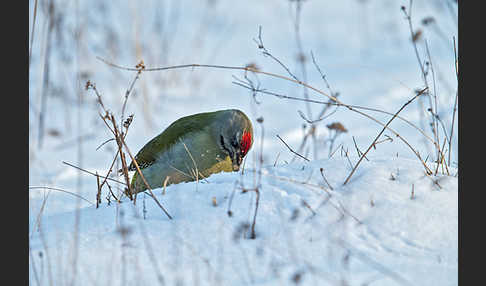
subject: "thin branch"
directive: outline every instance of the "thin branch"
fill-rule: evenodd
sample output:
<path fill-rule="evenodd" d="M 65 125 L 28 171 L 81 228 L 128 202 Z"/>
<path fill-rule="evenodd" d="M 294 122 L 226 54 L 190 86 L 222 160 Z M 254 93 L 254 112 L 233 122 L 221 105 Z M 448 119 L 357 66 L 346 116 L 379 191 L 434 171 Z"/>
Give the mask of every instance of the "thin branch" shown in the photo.
<path fill-rule="evenodd" d="M 429 110 L 432 116 L 432 122 L 434 130 L 434 134 L 436 135 L 436 140 L 438 143 L 439 139 L 439 130 L 438 126 L 439 120 L 437 104 L 437 94 L 435 80 L 435 74 L 431 57 L 427 42 L 425 39 L 425 44 L 426 52 L 429 60 L 427 64 L 431 66 L 430 67 L 432 73 L 434 102 L 434 106 L 432 106 L 431 98 L 429 92 L 429 96 L 430 108 Z M 443 149 L 437 148 L 437 160 L 442 157 Z M 447 133 L 444 133 L 445 138 L 447 139 Z M 441 123 L 443 127 L 442 121 L 439 123 Z"/>
<path fill-rule="evenodd" d="M 43 285 L 40 283 L 35 264 L 35 260 L 32 254 L 32 248 L 30 246 L 30 239 L 29 241 L 29 260 L 32 265 L 33 272 L 35 280 L 37 283 L 37 285 Z"/>
<path fill-rule="evenodd" d="M 96 151 L 100 149 L 102 146 L 111 141 L 116 140 L 113 138 L 109 138 L 111 139 L 108 139 L 101 144 L 96 148 Z"/>
<path fill-rule="evenodd" d="M 93 203 L 85 198 L 81 196 L 71 192 L 64 190 L 61 189 L 44 186 L 29 186 L 29 189 L 45 189 L 57 191 L 69 194 L 78 198 L 82 199 L 87 202 L 91 204 L 91 205 L 95 205 L 95 203 Z"/>
<path fill-rule="evenodd" d="M 37 225 L 37 230 L 40 231 L 40 227 L 42 214 L 44 210 L 45 206 L 47 202 L 47 200 L 50 194 L 50 192 L 48 192 L 46 196 L 45 194 L 44 196 L 41 207 L 37 216 L 36 221 L 33 228 L 31 233 L 29 237 L 32 238 L 32 236 Z"/>
<path fill-rule="evenodd" d="M 113 126 L 114 134 L 118 147 L 118 153 L 120 157 L 120 160 L 122 164 L 122 172 L 124 176 L 123 176 L 125 180 L 125 186 L 126 184 L 128 190 L 127 193 L 131 200 L 133 194 L 128 173 L 128 167 L 126 162 L 125 155 L 122 150 L 123 146 L 122 140 L 123 141 L 124 141 L 121 134 L 119 133 L 115 119 L 113 114 L 111 114 L 111 116 L 109 120 L 111 121 Z M 137 199 L 133 199 L 135 205 Z"/>
<path fill-rule="evenodd" d="M 341 148 L 341 157 L 343 152 L 344 152 L 344 154 L 349 164 L 351 169 L 353 169 L 353 164 L 352 164 L 350 159 L 349 156 L 349 152 L 347 148 L 346 151 L 342 145 Z"/>
<path fill-rule="evenodd" d="M 298 110 L 299 115 L 300 115 L 303 120 L 310 124 L 314 124 L 323 120 L 329 117 L 334 114 L 337 110 L 337 107 L 334 111 L 329 114 L 324 116 L 322 115 L 320 115 L 318 119 L 312 120 L 309 119 L 305 117 L 304 113 L 302 111 Z M 326 109 L 327 107 L 328 106 L 324 107 Z"/>
<path fill-rule="evenodd" d="M 137 70 L 138 69 L 135 77 L 131 83 L 130 87 L 127 90 L 125 94 L 125 98 L 123 103 L 122 110 L 121 121 L 123 125 L 124 119 L 124 117 L 126 106 L 128 99 L 128 98 L 132 91 L 136 81 L 139 79 L 140 75 L 145 68 L 145 66 L 142 59 L 136 66 Z"/>
<path fill-rule="evenodd" d="M 330 103 L 340 106 L 344 106 L 350 110 L 355 112 L 374 121 L 380 125 L 383 126 L 390 131 L 403 142 L 408 146 L 421 162 L 425 169 L 427 173 L 432 173 L 430 169 L 426 165 L 422 159 L 417 151 L 398 133 L 388 126 L 369 115 L 356 109 L 362 109 L 379 112 L 392 115 L 397 118 L 400 118 L 421 132 L 427 139 L 431 140 L 434 145 L 437 145 L 437 142 L 436 142 L 428 136 L 419 128 L 407 120 L 395 114 L 390 113 L 376 109 L 364 107 L 359 106 L 347 105 L 340 103 Z M 259 92 L 271 94 L 278 97 L 295 100 L 304 100 L 297 98 L 264 91 Z M 321 101 L 309 100 L 311 102 L 322 104 L 329 104 Z"/>
<path fill-rule="evenodd" d="M 126 185 L 126 183 L 120 181 L 107 177 L 98 175 L 95 173 L 88 171 L 77 166 L 71 164 L 64 161 L 61 162 L 67 165 L 82 171 L 86 173 L 90 174 L 96 177 L 97 176 L 101 177 L 99 178 L 104 178 L 120 184 Z"/>
<path fill-rule="evenodd" d="M 331 186 L 325 177 L 323 173 L 323 169 L 321 166 L 320 170 L 320 174 L 321 172 L 322 177 L 330 189 L 331 190 L 333 190 L 332 186 Z"/>
<path fill-rule="evenodd" d="M 35 29 L 36 19 L 38 3 L 38 0 L 35 0 L 34 5 L 32 28 L 32 32 L 30 41 L 29 58 L 29 69 L 30 67 L 31 59 L 33 43 L 34 39 Z"/>
<path fill-rule="evenodd" d="M 312 51 L 310 52 L 313 63 L 315 67 L 319 73 L 329 91 L 331 95 L 337 98 L 338 94 L 339 93 L 333 91 L 326 77 L 321 70 L 316 60 Z M 319 118 L 318 121 L 322 120 L 330 116 L 335 113 L 339 108 L 339 104 L 335 109 L 335 110 L 328 115 L 324 116 L 327 111 L 332 104 L 333 106 L 331 99 L 329 99 L 327 103 L 323 108 L 317 117 Z"/>
<path fill-rule="evenodd" d="M 451 128 L 449 144 L 448 160 L 448 164 L 450 167 L 451 159 L 452 139 L 453 135 L 455 119 L 455 115 L 457 110 L 458 96 L 458 89 L 456 89 L 456 93 L 454 106 L 453 111 Z M 455 61 L 454 66 L 455 64 L 456 76 L 457 81 L 458 79 L 458 63 L 457 58 L 456 43 L 454 35 L 453 37 L 454 57 Z"/>
<path fill-rule="evenodd" d="M 409 2 L 409 9 L 408 14 L 404 5 L 401 8 L 406 18 L 412 38 L 412 43 L 417 60 L 426 89 L 430 86 L 428 84 L 427 75 L 428 71 L 426 71 L 419 54 L 416 42 L 418 38 L 417 37 L 420 31 L 414 32 L 412 21 L 412 7 L 413 1 L 411 0 Z M 437 128 L 435 112 L 433 110 L 433 106 L 431 97 L 430 92 L 427 92 L 429 100 L 429 104 L 432 117 L 431 120 L 432 131 L 434 135 L 436 144 L 434 144 L 437 151 L 437 158 L 438 160 L 442 153 L 440 149 L 440 142 Z M 434 90 L 435 93 L 435 87 Z"/>
<path fill-rule="evenodd" d="M 339 147 L 342 147 L 342 142 L 341 144 L 337 146 L 335 150 L 329 155 L 329 158 L 332 158 L 334 154 L 335 154 L 338 149 L 339 151 Z"/>
<path fill-rule="evenodd" d="M 308 88 L 329 98 L 333 101 L 344 106 L 346 105 L 339 101 L 333 96 L 327 94 L 301 81 L 297 79 L 293 79 L 285 76 L 263 71 L 251 66 L 244 66 L 246 67 L 236 66 L 213 65 L 205 64 L 185 64 L 183 65 L 178 65 L 165 67 L 149 68 L 145 68 L 144 71 L 159 71 L 177 69 L 192 68 L 196 68 L 200 67 L 205 68 L 213 68 L 222 69 L 237 70 L 248 71 L 261 74 L 286 80 L 305 86 Z M 96 58 L 108 65 L 116 68 L 128 71 L 137 71 L 137 69 L 121 66 L 110 62 L 97 56 Z"/>
<path fill-rule="evenodd" d="M 87 90 L 90 89 L 90 88 L 94 90 L 98 100 L 98 102 L 104 111 L 106 115 L 107 113 L 108 115 L 108 111 L 105 107 L 102 101 L 101 96 L 96 87 L 95 83 L 92 83 L 88 80 L 85 86 L 86 91 Z"/>
<path fill-rule="evenodd" d="M 418 97 L 422 95 L 427 89 L 428 88 L 425 88 L 419 92 L 411 99 L 402 106 L 396 113 L 386 124 L 384 127 L 377 136 L 373 142 L 364 153 L 360 158 L 359 160 L 349 175 L 346 179 L 343 184 L 344 186 L 348 182 L 356 170 L 362 160 L 371 149 L 382 134 L 386 129 L 387 127 L 405 107 Z"/>
<path fill-rule="evenodd" d="M 140 169 L 140 168 L 137 162 L 131 153 L 129 149 L 124 140 L 121 140 L 121 141 L 129 155 L 136 168 L 138 173 L 142 179 L 148 189 L 147 190 L 149 191 L 150 195 L 167 216 L 170 219 L 172 219 L 172 217 L 157 199 L 153 193 L 151 188 Z"/>
<path fill-rule="evenodd" d="M 102 191 L 100 184 L 99 176 L 97 172 L 96 171 L 97 186 L 96 203 L 96 208 L 98 208 L 100 203 L 101 203 L 101 189 Z"/>
<path fill-rule="evenodd" d="M 109 169 L 105 177 L 104 178 L 103 182 L 100 184 L 100 188 L 102 188 L 105 183 L 106 183 L 109 188 L 110 192 L 114 199 L 118 202 L 120 202 L 120 201 L 113 193 L 107 181 L 108 177 L 112 171 L 113 168 L 119 153 L 119 150 L 117 150 L 117 151 Z"/>
<path fill-rule="evenodd" d="M 356 151 L 357 151 L 358 157 L 362 155 L 363 153 L 359 149 L 355 140 L 354 136 L 352 136 L 352 137 Z M 369 159 L 365 157 L 366 160 L 369 161 Z M 388 140 L 387 138 L 386 140 Z M 376 143 L 378 143 L 377 141 Z"/>
<path fill-rule="evenodd" d="M 250 239 L 254 239 L 256 238 L 256 234 L 255 229 L 257 213 L 259 205 L 260 195 L 259 189 L 257 188 L 250 190 L 244 190 L 244 192 L 249 191 L 254 191 L 256 194 L 256 198 L 255 209 L 252 223 L 251 228 Z M 260 173 L 261 175 L 261 172 Z"/>
<path fill-rule="evenodd" d="M 191 153 L 182 139 L 180 139 L 180 143 L 181 141 L 183 145 L 190 158 L 193 163 L 195 170 L 193 170 L 194 176 L 195 174 L 196 184 L 196 191 L 199 183 L 199 171 L 196 162 L 193 157 Z M 164 193 L 165 191 L 165 186 L 164 188 Z"/>
<path fill-rule="evenodd" d="M 273 166 L 275 167 L 277 163 L 279 157 L 281 153 L 280 151 L 277 155 Z"/>
<path fill-rule="evenodd" d="M 350 111 L 355 111 L 357 109 L 371 111 L 389 115 L 393 116 L 395 114 L 390 112 L 374 108 L 355 105 L 344 105 L 340 103 L 327 102 L 316 100 L 309 99 L 308 101 L 312 103 L 318 104 L 329 105 L 338 106 L 336 107 L 343 106 L 353 109 Z M 274 96 L 279 98 L 292 100 L 299 101 L 306 101 L 306 99 L 299 98 L 276 93 L 264 90 L 256 90 L 257 92 Z M 435 145 L 438 144 L 420 128 L 413 123 L 406 119 L 398 115 L 397 118 L 403 121 L 418 131 L 428 140 Z M 234 82 L 234 84 L 238 85 L 247 89 L 253 89 L 246 85 Z M 302 119 L 307 120 L 307 117 Z M 323 119 L 327 117 L 326 115 Z"/>
<path fill-rule="evenodd" d="M 303 2 L 299 0 L 296 3 L 296 10 L 294 26 L 295 38 L 296 43 L 298 51 L 298 55 L 297 60 L 300 64 L 302 72 L 302 78 L 304 82 L 307 82 L 307 75 L 305 61 L 306 61 L 303 50 L 302 45 L 300 34 L 300 23 L 302 7 Z M 309 102 L 306 102 L 307 113 L 309 118 L 313 118 Z M 304 99 L 308 99 L 309 97 L 307 88 L 304 85 L 303 89 Z M 314 146 L 316 143 L 314 137 L 313 140 Z M 316 154 L 313 155 L 316 156 Z"/>
<path fill-rule="evenodd" d="M 43 144 L 45 124 L 45 120 L 47 104 L 47 100 L 49 92 L 50 76 L 50 62 L 53 32 L 55 23 L 55 16 L 54 3 L 50 2 L 48 5 L 48 25 L 46 49 L 44 59 L 43 81 L 43 85 L 41 97 L 41 103 L 39 115 L 38 136 L 38 147 L 41 148 Z"/>
<path fill-rule="evenodd" d="M 335 91 L 334 93 L 329 83 L 327 80 L 326 76 L 324 75 L 319 66 L 317 63 L 317 62 L 312 51 L 311 52 L 311 57 L 314 64 L 314 65 L 321 76 L 321 77 L 326 85 L 326 86 L 329 90 L 331 94 L 331 95 L 335 95 Z"/>
<path fill-rule="evenodd" d="M 409 2 L 409 10 L 408 14 L 404 6 L 402 6 L 402 10 L 405 15 L 409 25 L 409 29 L 412 36 L 412 40 L 415 34 L 412 23 L 411 19 L 412 15 L 412 7 L 413 1 L 411 0 Z M 419 55 L 417 47 L 415 43 L 417 41 L 412 41 L 416 57 L 421 70 L 423 76 L 425 77 L 426 72 Z"/>
<path fill-rule="evenodd" d="M 280 139 L 285 146 L 294 154 L 307 161 L 311 161 L 310 160 L 296 152 L 280 137 L 277 133 L 276 137 Z"/>
<path fill-rule="evenodd" d="M 283 67 L 290 76 L 295 80 L 299 81 L 299 79 L 291 72 L 289 68 L 278 59 L 271 54 L 265 47 L 261 36 L 262 32 L 262 28 L 263 27 L 259 26 L 259 32 L 258 41 L 254 39 L 254 40 L 257 44 L 259 49 L 261 49 L 264 56 L 267 56 L 271 58 L 275 61 L 282 67 Z"/>

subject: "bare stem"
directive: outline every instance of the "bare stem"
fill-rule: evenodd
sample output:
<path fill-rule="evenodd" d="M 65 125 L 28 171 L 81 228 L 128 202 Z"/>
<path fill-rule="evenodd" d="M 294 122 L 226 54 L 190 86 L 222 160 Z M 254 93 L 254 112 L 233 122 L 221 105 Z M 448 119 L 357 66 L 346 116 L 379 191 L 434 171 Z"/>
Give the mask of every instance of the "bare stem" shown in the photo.
<path fill-rule="evenodd" d="M 72 164 L 68 163 L 64 161 L 61 162 L 67 165 L 77 169 L 86 173 L 90 174 L 94 176 L 97 176 L 97 174 L 81 168 Z M 98 175 L 100 178 L 104 178 L 120 184 L 126 185 L 126 183 L 116 180 L 112 178 L 107 177 Z"/>
<path fill-rule="evenodd" d="M 157 204 L 163 211 L 167 216 L 170 219 L 172 219 L 172 217 L 162 205 L 156 198 L 152 191 L 151 187 L 150 186 L 144 177 L 142 172 L 141 171 L 137 162 L 131 153 L 129 149 L 124 140 L 121 140 L 125 148 L 132 160 L 133 161 L 138 173 L 141 177 L 146 186 L 147 187 L 151 197 L 152 197 Z"/>
<path fill-rule="evenodd" d="M 456 109 L 457 111 L 458 95 L 458 90 L 456 90 L 455 102 L 453 110 L 452 122 L 450 136 L 449 144 L 448 159 L 448 165 L 450 166 L 451 161 L 451 157 L 452 141 L 454 128 Z M 457 55 L 456 46 L 455 37 L 453 37 L 454 48 L 454 52 L 455 64 L 454 62 L 456 73 L 456 77 L 458 81 L 458 66 Z"/>
<path fill-rule="evenodd" d="M 255 190 L 256 195 L 256 199 L 255 210 L 253 220 L 251 227 L 251 239 L 255 239 L 256 237 L 255 229 L 257 213 L 258 209 L 260 196 L 260 193 L 257 187 Z"/>
<path fill-rule="evenodd" d="M 32 31 L 30 41 L 29 58 L 29 67 L 30 67 L 32 51 L 33 44 L 35 31 L 36 18 L 37 12 L 38 0 L 35 0 L 34 2 L 34 6 L 32 27 Z"/>
<path fill-rule="evenodd" d="M 95 205 L 94 203 L 83 197 L 75 193 L 67 191 L 62 189 L 50 187 L 44 186 L 29 186 L 29 189 L 46 189 L 66 193 L 81 199 L 91 204 L 91 205 Z"/>
<path fill-rule="evenodd" d="M 427 89 L 428 88 L 425 88 L 419 92 L 411 99 L 402 106 L 396 113 L 386 124 L 379 134 L 377 135 L 375 139 L 365 152 L 363 154 L 358 161 L 349 175 L 346 179 L 343 184 L 344 186 L 349 181 L 352 176 L 363 159 L 366 155 L 371 149 L 382 134 L 386 129 L 387 127 L 405 107 L 418 97 L 422 95 Z M 432 173 L 430 170 L 429 168 L 430 173 Z"/>
<path fill-rule="evenodd" d="M 307 161 L 311 161 L 310 160 L 296 152 L 280 137 L 277 133 L 276 137 L 280 139 L 285 146 L 294 154 Z"/>
<path fill-rule="evenodd" d="M 143 61 L 141 61 L 136 67 L 138 70 L 135 77 L 131 83 L 130 87 L 127 90 L 125 94 L 125 97 L 124 102 L 122 108 L 122 110 L 121 121 L 123 125 L 125 111 L 128 98 L 132 91 L 136 81 L 138 80 L 142 71 L 145 67 L 143 63 Z"/>
<path fill-rule="evenodd" d="M 323 173 L 323 168 L 320 168 L 320 172 L 324 180 L 330 189 L 331 190 L 333 190 L 332 186 L 330 184 L 325 177 Z"/>

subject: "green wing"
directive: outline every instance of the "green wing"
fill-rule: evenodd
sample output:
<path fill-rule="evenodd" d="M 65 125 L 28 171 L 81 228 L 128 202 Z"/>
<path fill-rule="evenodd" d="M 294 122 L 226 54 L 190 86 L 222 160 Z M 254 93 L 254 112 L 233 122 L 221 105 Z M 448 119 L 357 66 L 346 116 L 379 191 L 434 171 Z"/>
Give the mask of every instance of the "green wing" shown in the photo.
<path fill-rule="evenodd" d="M 186 134 L 192 132 L 201 131 L 205 128 L 209 128 L 209 124 L 221 111 L 202 113 L 187 116 L 179 119 L 174 122 L 161 133 L 147 143 L 137 154 L 135 158 L 140 168 L 142 169 L 151 165 L 157 157 L 175 143 Z M 132 161 L 128 168 L 131 171 L 136 170 L 135 164 Z"/>

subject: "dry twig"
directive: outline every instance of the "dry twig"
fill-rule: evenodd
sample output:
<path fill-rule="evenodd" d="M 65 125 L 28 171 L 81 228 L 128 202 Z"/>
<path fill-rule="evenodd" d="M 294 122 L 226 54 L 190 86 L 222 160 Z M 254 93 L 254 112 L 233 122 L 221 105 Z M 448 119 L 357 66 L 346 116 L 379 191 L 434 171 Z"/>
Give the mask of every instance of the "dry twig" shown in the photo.
<path fill-rule="evenodd" d="M 276 137 L 280 139 L 285 146 L 294 154 L 307 161 L 311 161 L 310 160 L 296 152 L 280 137 L 277 133 Z"/>
<path fill-rule="evenodd" d="M 397 114 L 401 112 L 405 107 L 418 97 L 422 95 L 427 89 L 426 87 L 419 92 L 411 99 L 402 106 L 396 113 L 387 123 L 381 131 L 377 136 L 373 142 L 364 153 L 360 158 L 349 175 L 346 179 L 343 184 L 344 185 L 347 183 L 354 173 L 362 160 L 374 145 L 379 138 L 386 129 L 387 126 L 395 119 Z M 432 174 L 432 171 L 424 164 L 424 165 L 429 174 Z"/>

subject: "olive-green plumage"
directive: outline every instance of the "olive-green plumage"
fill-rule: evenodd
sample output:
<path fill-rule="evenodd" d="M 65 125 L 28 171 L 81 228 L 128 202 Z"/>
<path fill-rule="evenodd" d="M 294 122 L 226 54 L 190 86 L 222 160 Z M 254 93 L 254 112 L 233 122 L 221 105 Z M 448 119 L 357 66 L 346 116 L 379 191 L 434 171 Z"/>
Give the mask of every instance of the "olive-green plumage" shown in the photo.
<path fill-rule="evenodd" d="M 175 121 L 161 133 L 147 143 L 138 153 L 135 157 L 144 177 L 152 189 L 162 187 L 167 177 L 166 185 L 196 180 L 208 177 L 213 173 L 237 171 L 243 158 L 251 147 L 253 140 L 253 131 L 251 122 L 243 112 L 234 109 L 196 114 L 184 117 Z M 132 171 L 136 170 L 131 182 L 132 192 L 137 193 L 148 189 L 137 172 L 133 161 L 128 168 Z"/>

